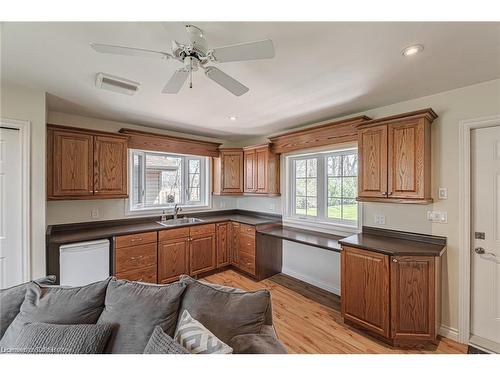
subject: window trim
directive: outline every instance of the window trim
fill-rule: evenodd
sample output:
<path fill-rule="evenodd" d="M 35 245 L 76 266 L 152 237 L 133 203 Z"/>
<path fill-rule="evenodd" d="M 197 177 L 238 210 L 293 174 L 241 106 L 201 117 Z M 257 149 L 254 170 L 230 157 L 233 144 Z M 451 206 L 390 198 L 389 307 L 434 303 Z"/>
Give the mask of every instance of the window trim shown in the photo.
<path fill-rule="evenodd" d="M 285 206 L 283 222 L 289 225 L 318 231 L 319 230 L 335 234 L 348 235 L 361 232 L 363 215 L 363 206 L 362 202 L 358 202 L 358 218 L 357 222 L 346 220 L 342 220 L 326 217 L 326 212 L 329 199 L 325 199 L 320 206 L 319 196 L 326 197 L 328 180 L 325 163 L 326 159 L 329 155 L 348 154 L 357 149 L 357 143 L 341 144 L 334 148 L 330 147 L 308 152 L 300 152 L 284 155 L 285 170 L 284 183 L 285 189 L 284 200 Z M 317 158 L 318 171 L 317 175 L 318 183 L 317 187 L 318 201 L 318 208 L 316 217 L 295 214 L 295 175 L 294 160 L 303 159 L 306 158 Z M 321 169 L 324 173 L 318 173 Z"/>
<path fill-rule="evenodd" d="M 132 208 L 133 201 L 132 197 L 133 191 L 133 157 L 135 152 L 140 152 L 146 154 L 159 154 L 164 155 L 179 156 L 184 158 L 184 167 L 187 167 L 183 177 L 183 184 L 184 194 L 187 194 L 189 173 L 188 174 L 189 160 L 196 159 L 201 159 L 200 177 L 200 197 L 205 197 L 204 203 L 196 204 L 190 204 L 188 203 L 178 204 L 178 206 L 183 208 L 183 212 L 188 212 L 210 210 L 212 207 L 212 198 L 209 192 L 211 189 L 211 158 L 197 155 L 179 154 L 173 153 L 159 152 L 137 149 L 129 149 L 128 156 L 128 166 L 129 170 L 128 177 L 128 186 L 129 196 L 125 201 L 125 216 L 156 214 L 160 214 L 165 210 L 172 210 L 175 204 L 152 206 L 141 208 Z M 143 179 L 145 178 L 143 174 Z"/>

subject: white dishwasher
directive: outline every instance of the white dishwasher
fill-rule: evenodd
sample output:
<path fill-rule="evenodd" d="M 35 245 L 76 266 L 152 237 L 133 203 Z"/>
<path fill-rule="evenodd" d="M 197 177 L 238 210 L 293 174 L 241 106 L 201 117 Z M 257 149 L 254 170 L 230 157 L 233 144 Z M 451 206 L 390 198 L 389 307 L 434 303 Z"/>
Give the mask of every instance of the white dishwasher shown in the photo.
<path fill-rule="evenodd" d="M 110 245 L 109 240 L 99 240 L 69 244 L 60 246 L 60 279 L 59 281 L 60 285 L 73 286 L 80 286 L 106 279 L 110 273 Z"/>

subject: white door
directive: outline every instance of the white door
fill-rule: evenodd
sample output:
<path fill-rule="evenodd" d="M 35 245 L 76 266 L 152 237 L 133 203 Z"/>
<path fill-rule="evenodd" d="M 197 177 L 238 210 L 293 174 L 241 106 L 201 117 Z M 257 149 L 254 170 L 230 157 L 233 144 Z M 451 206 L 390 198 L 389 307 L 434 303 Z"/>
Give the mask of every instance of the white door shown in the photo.
<path fill-rule="evenodd" d="M 471 343 L 500 354 L 500 126 L 472 130 L 471 136 L 472 208 L 472 241 L 471 270 L 472 274 L 471 297 Z"/>
<path fill-rule="evenodd" d="M 22 140 L 19 129 L 9 128 L 2 123 L 0 130 L 0 289 L 12 286 L 24 282 L 23 267 L 23 235 L 22 220 L 23 204 L 22 199 L 23 185 Z"/>

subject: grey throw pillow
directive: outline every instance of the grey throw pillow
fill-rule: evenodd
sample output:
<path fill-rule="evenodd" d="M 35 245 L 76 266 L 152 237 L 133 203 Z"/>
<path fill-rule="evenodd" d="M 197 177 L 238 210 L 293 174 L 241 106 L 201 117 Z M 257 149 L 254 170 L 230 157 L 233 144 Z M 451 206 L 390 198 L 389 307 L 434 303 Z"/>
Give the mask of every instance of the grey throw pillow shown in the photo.
<path fill-rule="evenodd" d="M 2 338 L 5 332 L 17 315 L 19 314 L 20 308 L 25 298 L 26 291 L 30 282 L 28 282 L 9 288 L 0 290 L 0 339 Z M 36 283 L 41 284 L 52 284 L 56 281 L 56 276 L 47 276 L 40 279 L 35 280 Z"/>
<path fill-rule="evenodd" d="M 269 291 L 265 290 L 246 292 L 227 290 L 221 289 L 195 280 L 187 276 L 183 276 L 180 280 L 188 284 L 184 294 L 179 314 L 187 310 L 192 317 L 198 321 L 221 340 L 227 343 L 236 335 L 252 333 L 260 333 L 261 329 L 264 324 L 268 312 L 271 308 L 271 300 Z"/>
<path fill-rule="evenodd" d="M 179 320 L 174 337 L 174 340 L 187 349 L 193 354 L 231 354 L 234 350 L 218 338 L 198 321 L 192 318 L 188 311 L 184 310 Z"/>
<path fill-rule="evenodd" d="M 7 347 L 12 346 L 24 326 L 29 323 L 37 322 L 63 324 L 92 324 L 96 323 L 104 307 L 104 300 L 109 279 L 84 286 L 77 287 L 44 286 L 34 283 L 30 283 L 27 288 L 25 298 L 20 308 L 20 312 L 8 328 L 0 341 L 0 346 Z"/>
<path fill-rule="evenodd" d="M 102 353 L 112 331 L 112 326 L 105 324 L 88 324 L 66 325 L 42 323 L 31 323 L 24 326 L 13 344 L 9 347 L 0 347 L 0 352 L 6 353 L 29 354 L 97 354 Z"/>
<path fill-rule="evenodd" d="M 160 326 L 168 335 L 173 336 L 178 317 L 178 313 L 181 297 L 186 287 L 185 283 L 179 282 L 164 285 L 148 284 L 117 279 L 113 278 L 109 284 L 105 301 L 105 308 L 97 323 L 108 323 L 114 325 L 114 329 L 105 351 L 109 353 L 132 353 L 139 354 L 143 352 L 155 327 Z"/>
<path fill-rule="evenodd" d="M 173 338 L 166 334 L 160 326 L 156 326 L 144 350 L 144 354 L 189 354 L 189 351 L 175 341 Z"/>
<path fill-rule="evenodd" d="M 279 340 L 275 336 L 267 334 L 242 334 L 234 337 L 229 343 L 235 354 L 287 354 L 287 350 Z"/>

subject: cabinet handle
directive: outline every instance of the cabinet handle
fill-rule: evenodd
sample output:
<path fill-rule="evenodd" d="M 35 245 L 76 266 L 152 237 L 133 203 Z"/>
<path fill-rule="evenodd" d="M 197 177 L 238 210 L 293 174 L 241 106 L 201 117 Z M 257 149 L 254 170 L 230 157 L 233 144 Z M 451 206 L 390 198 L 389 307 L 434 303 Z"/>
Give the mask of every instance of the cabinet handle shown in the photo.
<path fill-rule="evenodd" d="M 397 263 L 398 261 L 398 260 L 394 258 L 393 257 L 392 262 Z"/>
<path fill-rule="evenodd" d="M 94 193 L 98 193 L 99 191 L 98 190 L 94 190 Z"/>
<path fill-rule="evenodd" d="M 382 196 L 386 196 L 389 194 L 387 192 L 383 192 L 382 195 Z"/>
<path fill-rule="evenodd" d="M 141 241 L 143 240 L 143 238 L 134 238 L 130 240 L 132 241 L 130 242 Z"/>
<path fill-rule="evenodd" d="M 143 258 L 142 254 L 141 256 L 133 257 L 129 258 L 132 260 L 138 260 Z"/>

